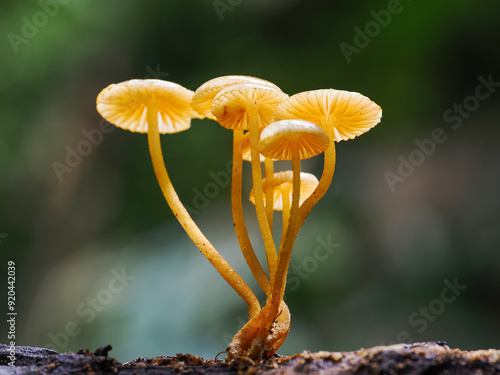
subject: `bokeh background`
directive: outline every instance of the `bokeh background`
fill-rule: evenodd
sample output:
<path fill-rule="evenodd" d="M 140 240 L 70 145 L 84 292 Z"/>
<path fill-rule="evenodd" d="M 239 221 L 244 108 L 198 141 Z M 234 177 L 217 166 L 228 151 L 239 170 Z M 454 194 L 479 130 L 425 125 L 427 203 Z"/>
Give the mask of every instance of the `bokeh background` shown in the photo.
<path fill-rule="evenodd" d="M 95 109 L 95 97 L 106 85 L 134 78 L 154 78 L 171 80 L 193 90 L 215 76 L 246 73 L 272 81 L 289 94 L 312 89 L 333 88 L 361 92 L 383 107 L 383 122 L 358 139 L 339 143 L 336 175 L 330 190 L 305 223 L 295 246 L 286 299 L 292 313 L 292 330 L 280 353 L 291 354 L 306 350 L 349 350 L 397 342 L 441 340 L 461 349 L 500 348 L 500 191 L 499 156 L 500 8 L 495 0 L 389 1 L 249 0 L 129 1 L 42 0 L 1 2 L 0 118 L 0 275 L 6 275 L 7 260 L 16 261 L 17 345 L 51 346 L 61 352 L 113 344 L 113 355 L 123 362 L 139 356 L 171 355 L 185 351 L 213 359 L 247 318 L 245 305 L 200 254 L 174 219 L 155 181 L 145 136 L 107 128 Z M 224 181 L 231 156 L 231 133 L 210 120 L 194 120 L 191 130 L 163 138 L 166 163 L 177 190 L 208 238 L 255 289 L 238 248 L 232 225 L 229 189 Z M 257 252 L 263 250 L 251 205 L 245 201 L 249 229 Z M 320 156 L 302 164 L 304 169 L 321 176 L 322 160 Z M 427 142 L 437 130 L 442 128 L 441 143 Z M 6 306 L 6 276 L 2 276 L 2 306 Z M 6 324 L 2 321 L 0 342 L 7 342 Z M 425 142 L 429 155 L 423 155 L 415 141 Z M 327 257 L 315 250 L 324 243 L 330 251 Z M 88 147 L 86 134 L 93 134 L 95 143 Z M 245 193 L 251 189 L 247 168 Z M 418 165 L 405 169 L 403 159 Z"/>

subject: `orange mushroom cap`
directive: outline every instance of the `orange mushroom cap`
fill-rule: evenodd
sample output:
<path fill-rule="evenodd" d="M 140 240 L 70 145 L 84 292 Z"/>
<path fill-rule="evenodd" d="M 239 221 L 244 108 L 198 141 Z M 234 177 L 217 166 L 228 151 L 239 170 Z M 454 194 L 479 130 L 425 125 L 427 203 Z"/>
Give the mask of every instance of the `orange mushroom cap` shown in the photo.
<path fill-rule="evenodd" d="M 237 84 L 256 84 L 275 88 L 279 89 L 276 85 L 268 81 L 256 77 L 240 75 L 230 75 L 226 76 L 223 76 L 212 79 L 206 82 L 197 88 L 192 99 L 191 104 L 192 108 L 199 114 L 212 120 L 216 120 L 216 117 L 212 114 L 211 109 L 212 103 L 215 97 L 220 91 L 229 86 Z"/>
<path fill-rule="evenodd" d="M 273 189 L 273 209 L 279 211 L 283 210 L 283 194 L 289 194 L 289 200 L 292 201 L 293 179 L 293 172 L 289 170 L 288 171 L 276 172 L 271 179 L 263 179 L 262 187 L 264 192 L 268 189 Z M 319 182 L 317 178 L 313 174 L 302 172 L 300 174 L 300 194 L 299 205 L 309 197 L 315 190 Z M 252 189 L 249 198 L 252 203 L 255 204 L 254 188 Z"/>
<path fill-rule="evenodd" d="M 227 87 L 219 92 L 214 99 L 212 104 L 211 111 L 221 125 L 229 129 L 233 129 L 249 130 L 249 110 L 251 106 L 255 106 L 261 126 L 265 126 L 273 121 L 273 115 L 277 107 L 284 99 L 288 98 L 288 95 L 282 92 L 279 88 L 254 84 L 241 84 Z"/>
<path fill-rule="evenodd" d="M 139 80 L 135 79 L 116 84 L 112 84 L 101 91 L 97 97 L 96 103 L 97 109 L 103 118 L 120 128 L 135 132 L 148 133 L 147 110 L 154 101 L 158 111 L 158 126 L 160 134 L 179 132 L 190 128 L 191 119 L 199 117 L 197 113 L 192 109 L 190 104 L 194 93 L 180 85 L 172 82 L 154 79 Z"/>
<path fill-rule="evenodd" d="M 289 119 L 300 119 L 313 122 L 319 125 L 329 134 L 328 127 L 333 126 L 334 141 L 338 141 L 352 139 L 366 132 L 380 122 L 382 116 L 382 112 L 381 108 L 367 97 L 356 92 L 352 92 L 330 89 L 302 92 L 292 96 L 282 102 L 277 109 L 275 116 L 276 120 Z"/>
<path fill-rule="evenodd" d="M 260 136 L 259 150 L 262 155 L 277 160 L 292 160 L 292 148 L 297 146 L 299 153 L 299 159 L 305 159 L 310 158 L 324 152 L 328 148 L 330 141 L 327 134 L 318 126 L 312 122 L 295 119 L 282 120 L 277 121 L 264 128 Z"/>

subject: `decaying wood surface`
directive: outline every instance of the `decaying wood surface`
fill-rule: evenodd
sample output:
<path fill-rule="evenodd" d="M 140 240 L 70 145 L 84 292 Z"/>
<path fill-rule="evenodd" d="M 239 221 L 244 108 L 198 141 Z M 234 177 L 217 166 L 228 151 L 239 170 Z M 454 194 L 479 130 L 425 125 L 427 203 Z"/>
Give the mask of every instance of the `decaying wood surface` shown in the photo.
<path fill-rule="evenodd" d="M 28 347 L 16 347 L 16 356 L 15 367 L 9 366 L 9 346 L 0 344 L 0 374 L 49 374 L 53 375 L 66 374 L 186 374 L 288 374 L 302 373 L 345 374 L 470 374 L 479 375 L 500 374 L 500 350 L 463 351 L 459 349 L 451 349 L 443 343 L 435 342 L 382 346 L 350 352 L 322 352 L 314 353 L 306 352 L 288 357 L 276 356 L 260 364 L 255 364 L 251 360 L 243 358 L 227 363 L 221 360 L 207 360 L 188 354 L 178 354 L 174 357 L 139 358 L 123 364 L 107 355 L 111 349 L 110 345 L 97 349 L 93 353 L 81 350 L 76 353 L 57 353 L 48 349 Z"/>

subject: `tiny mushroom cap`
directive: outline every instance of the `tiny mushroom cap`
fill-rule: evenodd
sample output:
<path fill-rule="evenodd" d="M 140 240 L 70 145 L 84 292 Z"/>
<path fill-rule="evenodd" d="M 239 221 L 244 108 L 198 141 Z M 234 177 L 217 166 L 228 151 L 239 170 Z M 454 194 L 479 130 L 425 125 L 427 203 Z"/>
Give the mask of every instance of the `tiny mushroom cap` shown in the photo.
<path fill-rule="evenodd" d="M 239 75 L 230 75 L 226 76 L 223 76 L 212 79 L 206 82 L 195 91 L 191 104 L 193 109 L 202 116 L 203 116 L 216 121 L 216 117 L 212 114 L 211 109 L 212 103 L 216 95 L 223 89 L 229 86 L 237 84 L 256 84 L 280 89 L 277 86 L 270 82 L 256 77 Z"/>
<path fill-rule="evenodd" d="M 158 127 L 161 134 L 180 132 L 190 128 L 191 119 L 199 117 L 190 105 L 194 93 L 180 85 L 172 82 L 154 79 L 139 80 L 135 79 L 110 85 L 99 93 L 96 103 L 97 109 L 101 116 L 111 123 L 121 128 L 134 132 L 148 133 L 147 111 L 152 107 L 156 107 L 158 111 Z"/>
<path fill-rule="evenodd" d="M 382 116 L 382 112 L 381 108 L 367 97 L 356 92 L 352 92 L 330 89 L 303 92 L 293 95 L 281 103 L 276 112 L 275 117 L 277 120 L 294 118 L 301 119 L 313 122 L 319 125 L 328 133 L 330 133 L 328 128 L 333 125 L 333 136 L 335 141 L 352 139 L 366 132 L 380 122 Z"/>
<path fill-rule="evenodd" d="M 262 185 L 265 192 L 268 189 L 273 189 L 273 209 L 279 211 L 283 210 L 283 195 L 285 194 L 289 195 L 288 201 L 291 201 L 292 197 L 293 183 L 293 173 L 291 170 L 273 173 L 273 178 L 269 179 L 265 178 Z M 300 174 L 300 195 L 299 204 L 306 200 L 315 190 L 319 182 L 317 178 L 313 174 L 302 172 Z M 249 200 L 255 205 L 254 188 L 252 189 Z"/>
<path fill-rule="evenodd" d="M 256 111 L 261 127 L 265 126 L 272 122 L 274 113 L 277 107 L 288 95 L 282 92 L 279 88 L 255 84 L 241 84 L 239 85 L 232 85 L 220 91 L 213 100 L 211 111 L 216 117 L 218 122 L 225 128 L 232 129 L 249 130 L 250 118 L 250 109 L 253 107 Z"/>
<path fill-rule="evenodd" d="M 292 147 L 298 147 L 299 159 L 307 159 L 322 153 L 327 150 L 330 143 L 328 136 L 320 127 L 313 123 L 308 121 L 293 119 L 277 121 L 264 128 L 260 136 L 259 151 L 265 156 L 277 160 L 292 160 Z"/>

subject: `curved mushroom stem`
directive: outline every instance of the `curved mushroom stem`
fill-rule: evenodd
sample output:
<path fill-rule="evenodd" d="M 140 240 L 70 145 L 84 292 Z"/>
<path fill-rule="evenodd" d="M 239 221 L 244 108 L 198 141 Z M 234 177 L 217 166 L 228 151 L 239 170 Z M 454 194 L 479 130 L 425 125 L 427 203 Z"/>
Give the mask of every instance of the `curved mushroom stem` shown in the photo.
<path fill-rule="evenodd" d="M 160 186 L 166 200 L 177 219 L 194 243 L 231 287 L 235 290 L 246 303 L 248 307 L 250 317 L 256 316 L 261 311 L 259 302 L 252 290 L 219 253 L 203 234 L 194 222 L 179 198 L 173 187 L 165 166 L 161 146 L 158 124 L 158 110 L 156 104 L 152 104 L 147 110 L 148 132 L 148 140 L 150 152 L 155 173 Z"/>
<path fill-rule="evenodd" d="M 253 275 L 264 292 L 269 296 L 270 290 L 270 281 L 254 252 L 246 227 L 243 211 L 242 202 L 242 168 L 243 164 L 242 153 L 243 130 L 233 130 L 233 161 L 231 187 L 231 196 L 233 220 L 236 233 L 243 255 Z"/>
<path fill-rule="evenodd" d="M 268 220 L 271 233 L 273 229 L 273 212 L 274 214 L 273 205 L 273 189 L 267 189 L 265 196 L 265 203 L 266 213 Z M 274 163 L 272 159 L 266 157 L 264 162 L 265 168 L 265 177 L 267 181 L 269 181 L 272 187 L 272 181 L 274 174 Z"/>
<path fill-rule="evenodd" d="M 292 161 L 293 179 L 292 202 L 289 220 L 285 236 L 280 245 L 280 249 L 278 255 L 277 267 L 274 276 L 271 280 L 272 289 L 271 300 L 269 308 L 269 312 L 271 316 L 277 312 L 283 300 L 284 291 L 286 283 L 286 278 L 294 242 L 300 227 L 297 222 L 298 216 L 300 196 L 300 160 L 298 147 L 295 144 L 292 148 Z"/>
<path fill-rule="evenodd" d="M 270 275 L 272 277 L 273 270 L 275 270 L 277 258 L 276 249 L 264 206 L 262 186 L 262 173 L 260 159 L 260 155 L 258 150 L 259 136 L 259 118 L 255 106 L 251 106 L 248 113 L 249 119 L 250 142 L 251 148 L 251 158 L 252 172 L 255 200 L 255 204 L 258 222 L 262 233 Z"/>
<path fill-rule="evenodd" d="M 327 129 L 327 133 L 330 140 L 330 144 L 324 155 L 324 164 L 323 173 L 318 185 L 314 191 L 303 203 L 300 207 L 297 220 L 299 230 L 312 209 L 325 194 L 329 188 L 331 184 L 335 170 L 336 158 L 335 143 L 333 131 L 333 124 L 330 124 L 322 128 Z"/>
<path fill-rule="evenodd" d="M 329 147 L 325 153 L 325 158 L 323 174 L 318 185 L 315 190 L 300 206 L 296 217 L 291 213 L 292 220 L 291 220 L 285 237 L 280 245 L 278 267 L 275 278 L 271 279 L 272 293 L 272 299 L 270 309 L 270 315 L 277 311 L 279 304 L 283 297 L 286 283 L 286 277 L 292 248 L 297 235 L 306 218 L 314 206 L 324 195 L 330 186 L 333 176 L 335 168 L 335 144 L 333 136 L 333 125 L 327 133 L 331 141 Z"/>

